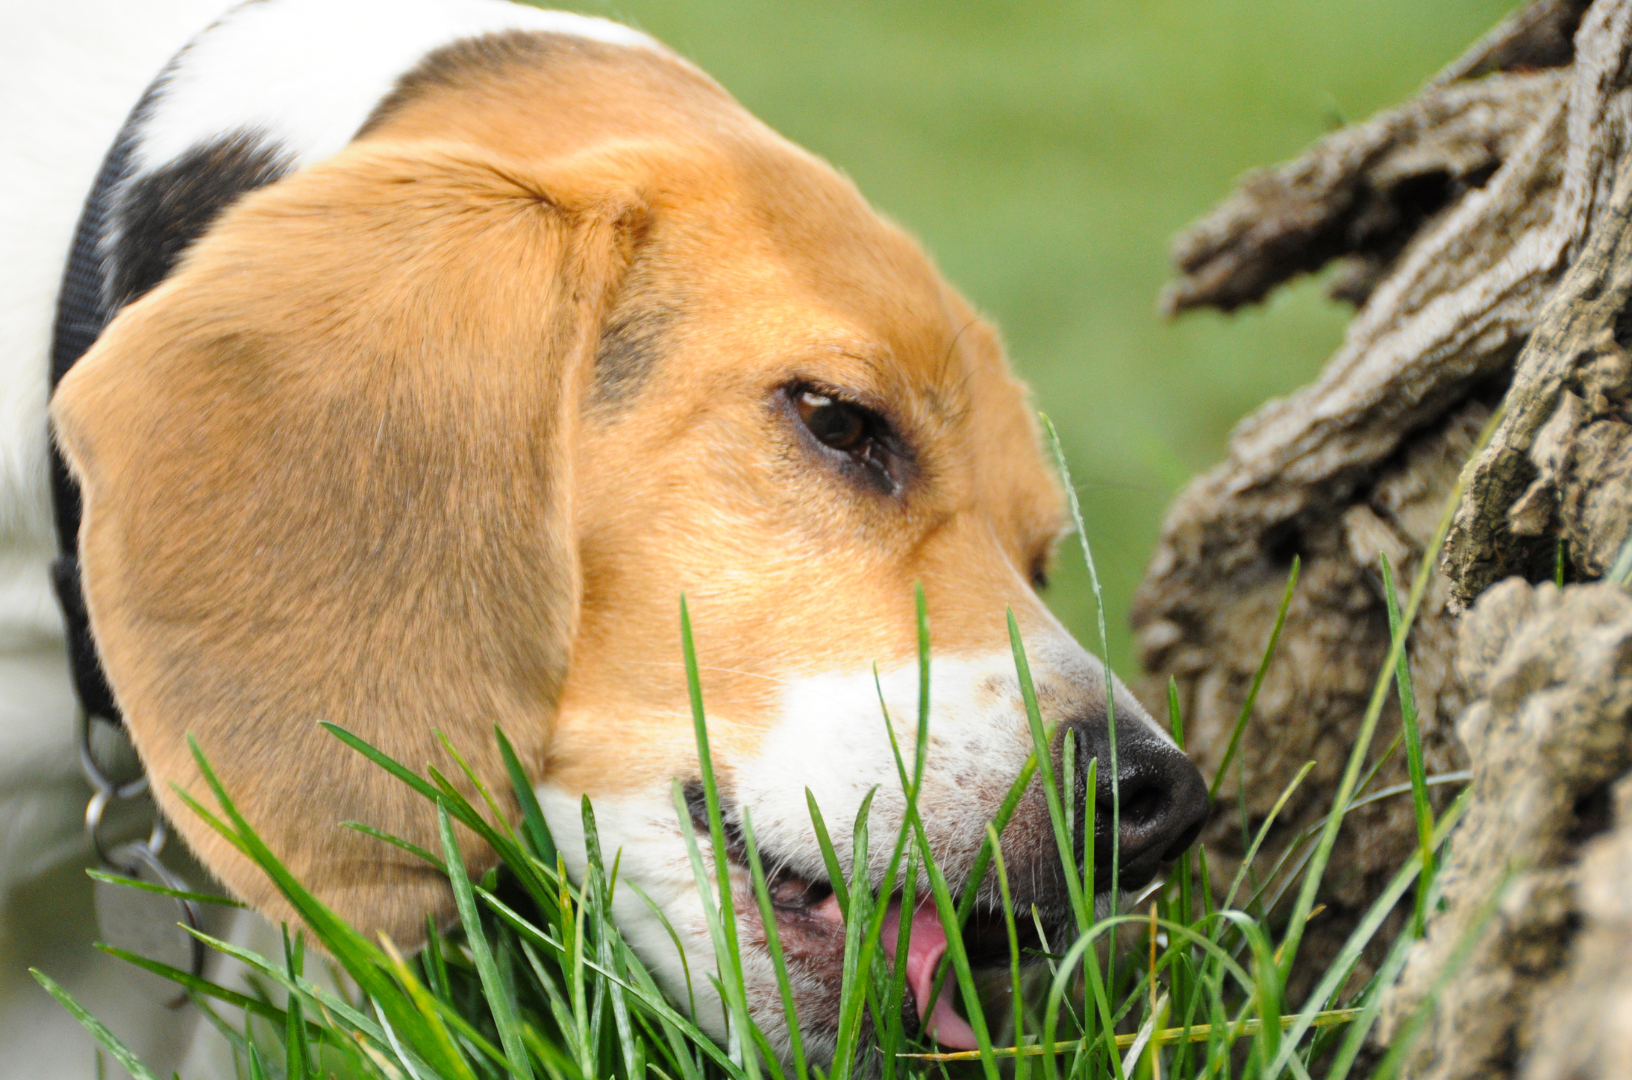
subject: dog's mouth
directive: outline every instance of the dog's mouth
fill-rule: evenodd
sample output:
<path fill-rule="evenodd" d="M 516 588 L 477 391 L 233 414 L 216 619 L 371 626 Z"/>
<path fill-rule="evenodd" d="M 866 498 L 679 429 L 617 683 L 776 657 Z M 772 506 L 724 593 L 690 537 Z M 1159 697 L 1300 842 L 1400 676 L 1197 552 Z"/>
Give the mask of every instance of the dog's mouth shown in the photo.
<path fill-rule="evenodd" d="M 888 966 L 894 966 L 905 921 L 907 925 L 902 1020 L 906 1033 L 934 1041 L 947 1049 L 976 1050 L 978 1046 L 974 1030 L 953 1004 L 960 998 L 955 977 L 948 973 L 937 995 L 936 978 L 949 948 L 949 940 L 932 898 L 921 892 L 910 905 L 899 892 L 889 900 L 878 941 Z M 830 989 L 835 999 L 842 979 L 845 938 L 845 914 L 829 880 L 800 874 L 769 852 L 761 851 L 762 864 L 768 868 L 767 893 L 774 917 L 777 938 L 792 975 L 796 970 Z M 972 969 L 1006 967 L 1011 959 L 1011 944 L 1004 912 L 978 902 L 959 938 Z M 735 909 L 744 924 L 759 927 L 761 918 L 740 836 L 727 824 L 727 856 L 743 889 L 733 888 Z M 1043 944 L 1031 917 L 1015 911 L 1015 937 L 1023 960 Z M 689 800 L 698 833 L 707 835 L 707 822 L 697 800 Z M 762 935 L 755 944 L 766 945 Z"/>

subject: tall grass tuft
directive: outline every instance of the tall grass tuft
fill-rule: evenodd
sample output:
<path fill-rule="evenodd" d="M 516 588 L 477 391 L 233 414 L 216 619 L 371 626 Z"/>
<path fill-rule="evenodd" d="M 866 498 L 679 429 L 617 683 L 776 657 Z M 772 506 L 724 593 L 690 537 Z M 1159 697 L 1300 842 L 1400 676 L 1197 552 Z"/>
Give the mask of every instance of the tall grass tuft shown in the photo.
<path fill-rule="evenodd" d="M 1094 836 L 1094 801 L 1060 797 L 1117 762 L 1077 761 L 1071 746 L 1056 767 L 1050 720 L 1040 710 L 1018 624 L 1009 617 L 1011 647 L 1035 747 L 993 820 L 965 885 L 955 897 L 927 839 L 918 800 L 931 728 L 931 638 L 922 592 L 916 598 L 920 688 L 915 745 L 903 749 L 879 698 L 906 812 L 898 828 L 873 836 L 867 797 L 855 820 L 848 880 L 819 805 L 807 790 L 808 809 L 846 927 L 835 1051 L 818 1055 L 803 1030 L 750 815 L 740 823 L 752 896 L 735 896 L 709 743 L 707 715 L 688 613 L 682 598 L 682 640 L 708 828 L 700 835 L 677 782 L 674 805 L 704 908 L 713 956 L 685 956 L 685 999 L 667 994 L 610 917 L 619 880 L 617 852 L 603 852 L 589 799 L 581 804 L 586 872 L 574 881 L 509 742 L 494 730 L 522 816 L 512 824 L 451 744 L 447 758 L 478 795 L 474 802 L 439 768 L 417 773 L 339 726 L 331 733 L 431 803 L 439 820 L 440 850 L 424 850 L 361 822 L 351 826 L 413 855 L 447 877 L 460 917 L 455 931 L 429 926 L 427 945 L 412 957 L 349 926 L 290 874 L 241 813 L 196 745 L 193 750 L 217 810 L 184 793 L 192 810 L 262 869 L 299 914 L 303 925 L 285 932 L 283 955 L 270 958 L 194 931 L 206 944 L 249 969 L 245 985 L 229 987 L 109 946 L 104 951 L 177 983 L 231 1044 L 241 1079 L 351 1077 L 396 1080 L 846 1080 L 852 1077 L 1053 1080 L 1323 1077 L 1345 1080 L 1364 1045 L 1382 998 L 1434 903 L 1434 860 L 1464 808 L 1465 794 L 1435 819 L 1426 789 L 1466 778 L 1424 776 L 1404 647 L 1443 529 L 1399 611 L 1385 561 L 1392 644 L 1329 816 L 1272 855 L 1265 849 L 1276 814 L 1314 763 L 1298 774 L 1257 831 L 1232 882 L 1216 894 L 1204 849 L 1188 851 L 1163 881 L 1137 898 L 1095 895 L 1094 843 L 1077 866 L 1075 835 Z M 1398 871 L 1324 971 L 1300 971 L 1299 945 L 1344 815 L 1365 801 L 1412 796 L 1421 827 L 1419 852 Z M 948 1054 L 909 1035 L 901 1022 L 909 918 L 903 918 L 894 956 L 883 955 L 882 931 L 891 897 L 920 889 L 925 882 L 949 944 L 931 995 L 954 994 L 976 1034 L 979 1050 Z M 1015 910 L 1003 855 L 1004 829 L 1028 787 L 1041 781 L 1058 852 L 1066 871 L 1075 937 L 1024 950 L 1019 926 L 1043 928 L 1035 910 Z M 1412 784 L 1368 793 L 1381 759 L 1365 768 L 1370 735 L 1396 678 L 1404 711 Z M 984 979 L 972 965 L 961 936 L 988 873 L 995 879 L 1010 955 Z M 742 911 L 761 919 L 780 998 L 771 1032 L 762 1029 L 750 1005 L 738 918 Z M 1411 919 L 1370 981 L 1345 993 L 1358 960 L 1414 885 L 1417 898 Z M 137 1080 L 154 1076 L 127 1048 L 44 973 L 34 975 Z M 499 867 L 475 879 L 467 870 L 454 828 L 457 822 L 497 852 Z M 1253 684 L 1254 695 L 1272 661 L 1296 584 L 1295 565 Z M 705 989 L 720 1001 L 726 1036 L 719 1041 L 692 1019 Z M 310 944 L 332 959 L 332 975 L 316 980 L 308 973 Z M 1169 688 L 1169 722 L 1181 746 L 1185 733 L 1176 688 Z M 1299 1007 L 1285 1000 L 1293 975 L 1316 987 Z M 1233 758 L 1253 705 L 1250 697 L 1230 738 L 1224 766 Z M 890 853 L 877 887 L 867 871 L 875 845 Z M 982 987 L 1007 990 L 1002 1008 L 988 1016 Z M 1092 564 L 1079 507 L 1071 499 L 1085 558 Z M 1068 491 L 1071 478 L 1047 425 Z"/>

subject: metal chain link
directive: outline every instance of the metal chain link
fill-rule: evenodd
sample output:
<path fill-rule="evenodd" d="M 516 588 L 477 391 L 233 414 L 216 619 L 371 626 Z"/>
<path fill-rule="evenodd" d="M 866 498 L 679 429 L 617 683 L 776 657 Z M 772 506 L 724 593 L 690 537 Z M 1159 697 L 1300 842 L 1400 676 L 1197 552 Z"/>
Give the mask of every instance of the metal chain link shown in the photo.
<path fill-rule="evenodd" d="M 92 745 L 93 726 L 100 720 L 117 731 L 120 725 L 80 712 L 79 749 L 82 772 L 94 791 L 85 812 L 87 834 L 100 861 L 108 868 L 126 877 L 140 880 L 144 871 L 166 888 L 182 892 L 189 891 L 188 883 L 163 863 L 160 857 L 169 839 L 169 833 L 157 806 L 153 805 L 153 822 L 148 838 L 114 845 L 103 835 L 108 807 L 115 802 L 128 802 L 150 796 L 149 776 L 144 771 L 134 778 L 122 782 L 110 777 L 98 761 Z M 198 902 L 176 897 L 182 916 L 181 923 L 195 932 L 203 930 Z M 202 977 L 206 955 L 202 941 L 190 935 L 191 975 Z M 186 1003 L 187 998 L 183 996 L 170 1003 L 173 1008 Z"/>

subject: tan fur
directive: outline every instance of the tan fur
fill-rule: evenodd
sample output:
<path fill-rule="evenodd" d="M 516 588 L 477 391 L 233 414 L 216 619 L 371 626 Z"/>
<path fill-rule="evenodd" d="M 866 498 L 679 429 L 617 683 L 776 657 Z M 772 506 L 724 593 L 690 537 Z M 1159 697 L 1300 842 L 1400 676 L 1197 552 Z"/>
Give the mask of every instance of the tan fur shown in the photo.
<path fill-rule="evenodd" d="M 111 681 L 167 811 L 208 866 L 237 894 L 277 918 L 289 913 L 264 880 L 168 793 L 169 783 L 202 792 L 184 737 L 194 733 L 249 819 L 315 892 L 360 926 L 414 942 L 425 912 L 451 909 L 437 876 L 335 823 L 355 818 L 435 847 L 428 806 L 316 727 L 340 722 L 412 766 L 446 762 L 430 732 L 441 729 L 497 790 L 506 790 L 490 731 L 501 724 L 536 775 L 592 795 L 696 772 L 679 652 L 678 595 L 688 593 L 724 767 L 768 726 L 775 689 L 790 675 L 904 662 L 913 655 L 912 583 L 923 582 L 940 651 L 1002 649 L 1006 606 L 1032 627 L 1046 619 L 1026 579 L 1060 530 L 1060 505 L 1020 386 L 1008 375 L 997 340 L 909 241 L 827 166 L 776 136 L 687 64 L 655 52 L 523 38 L 398 96 L 344 154 L 245 198 L 198 242 L 171 279 L 125 311 L 61 385 L 52 407 L 59 438 L 84 489 L 83 564 L 94 629 Z M 916 451 L 916 473 L 896 497 L 851 482 L 813 452 L 781 389 L 799 379 L 842 388 L 888 415 Z M 604 328 L 646 319 L 660 357 L 614 394 L 597 384 L 594 359 Z"/>

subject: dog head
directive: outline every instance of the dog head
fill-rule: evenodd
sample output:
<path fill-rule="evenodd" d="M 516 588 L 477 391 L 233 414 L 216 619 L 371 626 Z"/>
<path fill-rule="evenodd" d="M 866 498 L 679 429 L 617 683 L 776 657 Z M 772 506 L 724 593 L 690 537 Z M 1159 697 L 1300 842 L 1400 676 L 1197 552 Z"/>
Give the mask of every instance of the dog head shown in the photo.
<path fill-rule="evenodd" d="M 435 847 L 431 808 L 317 728 L 335 721 L 414 767 L 439 758 L 440 729 L 496 792 L 508 789 L 490 730 L 505 729 L 533 775 L 568 866 L 583 870 L 578 799 L 591 796 L 605 846 L 672 924 L 696 971 L 707 968 L 708 935 L 669 788 L 700 777 L 680 648 L 678 596 L 688 595 L 727 827 L 750 818 L 772 871 L 778 923 L 812 1046 L 832 1045 L 842 941 L 804 793 L 810 789 L 847 855 L 850 820 L 870 790 L 874 835 L 892 835 L 905 812 L 880 696 L 910 756 L 919 696 L 913 588 L 922 585 L 934 642 L 930 735 L 919 805 L 935 857 L 956 889 L 1033 745 L 1008 640 L 1007 610 L 1025 638 L 1044 719 L 1076 734 L 1079 757 L 1108 759 L 1104 670 L 1054 620 L 1034 592 L 1064 520 L 1023 389 L 1008 372 L 998 340 L 901 231 L 873 213 L 846 179 L 762 126 L 703 75 L 667 54 L 533 34 L 444 52 L 403 85 L 344 153 L 245 197 L 214 224 L 167 280 L 124 311 L 61 385 L 52 407 L 58 438 L 83 489 L 83 578 L 101 657 L 162 804 L 205 862 L 231 890 L 275 918 L 290 912 L 268 883 L 169 792 L 201 785 L 185 743 L 192 732 L 251 822 L 316 894 L 356 924 L 412 944 L 427 912 L 452 912 L 439 874 L 336 823 L 353 818 Z M 1207 803 L 1197 775 L 1129 694 L 1115 686 L 1124 886 L 1142 883 L 1195 835 Z M 1065 892 L 1041 791 L 1032 787 L 1003 840 L 1024 904 L 1061 923 Z M 742 867 L 736 866 L 753 1011 L 767 1032 L 780 1031 L 780 1002 Z M 619 891 L 619 925 L 677 994 L 685 988 L 671 938 L 630 889 Z M 909 969 L 933 968 L 936 930 L 916 934 Z M 957 1041 L 950 1009 L 927 1019 L 944 1041 Z M 704 991 L 700 1019 L 720 1029 L 719 1004 Z"/>

